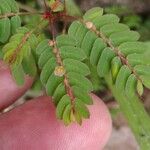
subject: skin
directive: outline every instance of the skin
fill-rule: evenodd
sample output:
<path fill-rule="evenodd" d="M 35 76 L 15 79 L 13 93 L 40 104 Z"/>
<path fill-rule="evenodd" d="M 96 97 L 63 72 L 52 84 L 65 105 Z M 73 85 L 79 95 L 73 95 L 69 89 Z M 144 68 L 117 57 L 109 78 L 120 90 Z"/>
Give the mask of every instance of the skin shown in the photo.
<path fill-rule="evenodd" d="M 84 120 L 82 126 L 74 123 L 67 127 L 63 125 L 61 121 L 56 119 L 55 112 L 55 108 L 50 97 L 46 96 L 39 97 L 24 104 L 14 109 L 9 112 L 0 115 L 0 150 L 34 150 L 32 149 L 39 150 L 78 150 L 76 149 L 85 150 L 102 150 L 106 144 L 110 136 L 111 132 L 112 125 L 111 118 L 109 114 L 108 110 L 104 103 L 98 97 L 93 94 L 91 94 L 95 105 L 89 106 L 89 109 L 91 114 L 90 119 Z M 29 89 L 32 84 L 32 79 L 27 76 L 24 86 L 20 87 L 17 86 L 11 76 L 9 68 L 0 60 L 0 108 L 1 110 L 5 108 L 11 104 L 16 100 L 22 95 L 24 94 L 27 89 Z"/>

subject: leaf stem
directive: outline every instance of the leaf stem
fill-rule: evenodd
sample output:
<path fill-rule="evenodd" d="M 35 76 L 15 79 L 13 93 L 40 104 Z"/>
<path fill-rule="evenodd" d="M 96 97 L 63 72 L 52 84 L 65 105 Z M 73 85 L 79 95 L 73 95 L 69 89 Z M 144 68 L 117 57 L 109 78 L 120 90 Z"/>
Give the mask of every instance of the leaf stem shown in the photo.
<path fill-rule="evenodd" d="M 72 109 L 74 109 L 74 104 L 75 96 L 74 95 L 68 79 L 68 77 L 65 71 L 64 74 L 64 83 L 66 91 L 69 96 L 71 100 L 72 105 Z M 50 41 L 49 44 L 52 48 L 53 46 L 53 52 L 55 56 L 58 66 L 60 66 L 64 68 L 65 70 L 64 64 L 63 66 L 63 61 L 62 61 L 60 53 L 58 48 L 57 47 L 56 41 Z"/>

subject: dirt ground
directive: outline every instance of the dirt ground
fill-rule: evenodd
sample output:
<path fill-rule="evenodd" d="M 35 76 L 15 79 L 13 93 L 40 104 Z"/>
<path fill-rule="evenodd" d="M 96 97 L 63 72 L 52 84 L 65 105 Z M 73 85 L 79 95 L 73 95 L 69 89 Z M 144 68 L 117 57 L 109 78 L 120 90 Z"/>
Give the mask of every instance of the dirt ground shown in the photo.
<path fill-rule="evenodd" d="M 108 143 L 104 149 L 105 150 L 139 150 L 138 144 L 137 143 L 130 129 L 127 125 L 125 120 L 122 114 L 119 114 L 115 119 L 114 121 L 113 119 L 113 127 L 112 134 L 110 138 Z"/>

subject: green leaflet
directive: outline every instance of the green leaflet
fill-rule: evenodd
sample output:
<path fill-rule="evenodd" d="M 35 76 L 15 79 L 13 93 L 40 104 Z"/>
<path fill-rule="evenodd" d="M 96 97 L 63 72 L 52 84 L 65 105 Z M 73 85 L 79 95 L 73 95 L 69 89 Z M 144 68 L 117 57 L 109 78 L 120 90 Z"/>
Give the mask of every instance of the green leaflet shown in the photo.
<path fill-rule="evenodd" d="M 122 66 L 119 72 L 117 77 L 115 86 L 118 91 L 119 92 L 120 92 L 124 91 L 127 80 L 131 73 L 129 69 L 128 70 L 127 66 Z"/>
<path fill-rule="evenodd" d="M 43 67 L 48 61 L 52 56 L 53 58 L 53 53 L 50 51 L 53 50 L 49 47 L 46 47 L 44 52 L 42 53 L 41 54 L 38 61 L 39 68 L 43 68 Z"/>
<path fill-rule="evenodd" d="M 89 31 L 90 32 L 87 32 L 82 42 L 81 48 L 85 50 L 86 55 L 89 56 L 91 52 L 92 47 L 94 43 L 97 38 L 97 37 L 93 32 Z"/>
<path fill-rule="evenodd" d="M 78 27 L 82 24 L 78 21 L 74 21 L 70 26 L 68 30 L 68 35 L 72 37 L 73 38 L 75 38 L 76 41 L 76 37 L 74 37 L 75 35 L 76 31 L 77 33 Z"/>
<path fill-rule="evenodd" d="M 60 54 L 62 57 L 63 58 L 69 58 L 79 60 L 81 61 L 85 59 L 86 57 L 86 56 L 83 50 L 80 48 L 69 46 L 62 46 L 64 47 L 60 47 Z"/>
<path fill-rule="evenodd" d="M 111 23 L 113 24 L 109 24 L 104 26 L 100 29 L 101 32 L 105 34 L 105 35 L 109 37 L 111 34 L 120 32 L 125 31 L 129 31 L 129 27 L 126 25 L 119 23 Z"/>
<path fill-rule="evenodd" d="M 58 119 L 62 119 L 63 117 L 63 113 L 64 111 L 66 106 L 72 103 L 69 102 L 71 101 L 69 96 L 65 95 L 64 95 L 59 102 L 56 109 L 56 117 L 57 115 Z"/>
<path fill-rule="evenodd" d="M 60 100 L 66 93 L 65 87 L 63 83 L 60 83 L 57 87 L 53 95 L 53 101 L 56 106 L 57 106 L 57 105 Z"/>
<path fill-rule="evenodd" d="M 11 11 L 11 7 L 7 2 L 6 0 L 0 0 L 0 6 L 1 14 L 5 15 L 3 14 L 7 13 L 10 13 Z"/>
<path fill-rule="evenodd" d="M 77 87 L 77 85 L 82 88 L 82 89 L 86 91 L 90 91 L 90 93 L 93 89 L 92 83 L 86 78 L 84 76 L 77 73 L 71 72 L 69 72 L 68 75 L 69 80 L 71 85 L 72 86 L 76 85 Z"/>
<path fill-rule="evenodd" d="M 35 79 L 34 83 L 32 85 L 31 90 L 35 92 L 39 92 L 44 89 L 43 88 L 43 87 L 41 82 L 39 78 L 39 77 L 38 75 Z"/>
<path fill-rule="evenodd" d="M 10 7 L 12 12 L 19 12 L 19 8 L 15 0 L 5 0 Z"/>
<path fill-rule="evenodd" d="M 150 76 L 150 65 L 136 65 L 134 68 L 136 72 L 140 75 L 145 75 Z"/>
<path fill-rule="evenodd" d="M 36 49 L 36 53 L 39 55 L 43 52 L 44 52 L 45 49 L 50 47 L 48 45 L 49 40 L 45 39 L 47 40 L 44 40 L 38 45 Z"/>
<path fill-rule="evenodd" d="M 35 34 L 32 34 L 30 35 L 28 40 L 31 47 L 31 49 L 34 49 L 32 50 L 36 49 L 36 48 L 38 44 L 38 40 Z"/>
<path fill-rule="evenodd" d="M 94 7 L 96 8 L 93 8 L 86 12 L 83 17 L 85 19 L 83 20 L 91 21 L 98 17 L 102 16 L 103 14 L 103 9 L 99 7 Z"/>
<path fill-rule="evenodd" d="M 100 77 L 104 77 L 109 71 L 110 70 L 110 66 L 111 60 L 115 57 L 115 53 L 109 48 L 105 48 L 102 53 L 97 66 L 97 70 Z"/>
<path fill-rule="evenodd" d="M 112 14 L 105 14 L 105 15 L 95 18 L 97 19 L 91 20 L 93 22 L 97 29 L 99 29 L 105 25 L 115 23 L 119 23 L 119 19 L 120 20 L 116 15 Z"/>
<path fill-rule="evenodd" d="M 68 35 L 73 38 L 74 38 L 74 39 L 76 42 L 76 46 L 81 46 L 83 40 L 88 31 L 87 27 L 86 29 L 85 26 L 83 24 L 77 21 L 76 21 L 72 23 L 68 31 Z"/>
<path fill-rule="evenodd" d="M 12 16 L 10 23 L 11 21 L 11 33 L 14 34 L 16 33 L 17 27 L 18 29 L 21 25 L 21 20 L 19 16 L 14 16 L 13 18 Z"/>
<path fill-rule="evenodd" d="M 143 84 L 144 84 L 145 87 L 150 88 L 150 65 L 137 65 L 134 67 L 135 71 L 139 74 L 140 79 L 141 79 Z"/>
<path fill-rule="evenodd" d="M 79 7 L 75 4 L 74 0 L 67 0 L 65 1 L 67 13 L 71 16 L 82 16 L 82 13 Z"/>
<path fill-rule="evenodd" d="M 72 116 L 72 112 L 71 114 L 71 118 L 73 118 L 75 118 L 78 124 L 81 125 L 82 123 L 81 114 L 80 116 L 79 112 L 76 111 L 73 116 L 73 117 Z"/>
<path fill-rule="evenodd" d="M 127 80 L 125 88 L 125 91 L 127 98 L 131 98 L 131 99 L 135 96 L 136 90 L 137 81 L 135 75 L 131 74 Z"/>
<path fill-rule="evenodd" d="M 17 65 L 19 66 L 14 66 L 11 68 L 12 72 L 12 75 L 14 79 L 18 85 L 23 85 L 24 83 L 24 73 L 23 69 L 21 65 Z"/>
<path fill-rule="evenodd" d="M 55 39 L 59 42 L 57 43 L 58 47 L 67 46 L 76 46 L 77 45 L 76 41 L 73 37 L 66 35 L 61 35 L 59 36 Z"/>
<path fill-rule="evenodd" d="M 88 109 L 85 105 L 80 99 L 76 99 L 75 102 L 75 111 L 77 111 L 81 117 L 84 117 L 82 118 L 88 119 L 90 116 L 90 114 Z"/>
<path fill-rule="evenodd" d="M 8 39 L 10 35 L 10 20 L 7 18 L 3 18 L 5 19 L 1 19 L 0 22 L 0 41 L 1 43 L 5 43 Z"/>
<path fill-rule="evenodd" d="M 150 88 L 150 76 L 145 75 L 141 75 L 140 77 L 142 81 L 142 82 L 146 88 L 147 87 L 149 90 Z"/>
<path fill-rule="evenodd" d="M 115 83 L 118 73 L 121 67 L 122 66 L 121 61 L 119 57 L 114 57 L 112 61 L 111 62 L 111 74 L 113 82 L 114 83 Z"/>
<path fill-rule="evenodd" d="M 40 77 L 42 83 L 45 84 L 47 83 L 49 77 L 54 71 L 56 65 L 56 61 L 55 58 L 50 58 L 52 59 L 49 59 L 42 69 L 42 71 Z"/>
<path fill-rule="evenodd" d="M 142 83 L 139 79 L 137 82 L 137 91 L 140 96 L 142 96 L 144 91 L 144 88 Z"/>
<path fill-rule="evenodd" d="M 30 54 L 29 58 L 25 57 L 23 60 L 22 65 L 25 73 L 29 75 L 30 76 L 36 76 L 37 70 L 36 64 L 34 58 L 32 54 Z"/>
<path fill-rule="evenodd" d="M 127 55 L 135 53 L 140 53 L 138 54 L 144 53 L 148 50 L 145 44 L 141 42 L 137 41 L 138 42 L 127 42 L 123 43 L 118 47 L 121 52 L 125 55 L 127 56 Z"/>
<path fill-rule="evenodd" d="M 102 41 L 103 40 L 99 38 L 97 39 L 96 39 L 93 45 L 90 56 L 90 62 L 92 65 L 96 65 L 97 66 L 100 56 L 102 52 L 106 47 L 107 45 Z"/>
<path fill-rule="evenodd" d="M 139 33 L 138 33 L 134 31 L 124 31 L 122 32 L 114 33 L 109 36 L 111 37 L 109 37 L 112 42 L 114 45 L 115 46 L 117 46 L 125 42 L 136 41 L 140 38 L 140 37 Z"/>
<path fill-rule="evenodd" d="M 67 105 L 64 111 L 63 115 L 63 119 L 64 123 L 66 126 L 70 124 L 71 122 L 71 109 L 72 111 L 71 105 Z"/>
<path fill-rule="evenodd" d="M 130 65 L 132 65 L 134 67 L 136 65 L 142 64 L 146 64 L 150 61 L 147 60 L 146 62 L 144 55 L 142 54 L 138 54 L 134 53 L 129 55 L 128 54 L 127 59 Z"/>
<path fill-rule="evenodd" d="M 93 104 L 91 97 L 89 97 L 89 93 L 85 90 L 80 87 L 79 87 L 76 85 L 72 87 L 73 91 L 74 91 L 74 95 L 80 99 L 86 104 L 90 105 Z M 81 91 L 82 91 L 82 92 L 81 93 Z"/>
<path fill-rule="evenodd" d="M 63 63 L 65 67 L 68 72 L 75 72 L 83 75 L 86 76 L 90 74 L 90 71 L 87 65 L 77 60 L 71 59 L 65 59 L 63 62 Z"/>
<path fill-rule="evenodd" d="M 19 16 L 14 16 L 10 18 L 5 17 L 5 18 L 0 19 L 0 42 L 2 43 L 6 43 L 11 35 L 16 33 L 17 28 L 21 26 L 21 20 Z M 1 12 L 0 14 L 2 15 L 6 15 L 10 13 L 15 13 L 19 12 L 19 8 L 17 4 L 14 0 L 0 0 L 0 12 Z"/>
<path fill-rule="evenodd" d="M 49 78 L 46 84 L 46 91 L 48 95 L 52 96 L 56 89 L 59 84 L 62 83 L 64 79 L 62 78 L 64 77 L 59 77 L 54 75 L 54 73 L 52 73 Z"/>
<path fill-rule="evenodd" d="M 150 65 L 149 56 L 150 53 L 146 53 L 148 52 L 142 54 L 138 54 L 136 53 L 130 54 L 127 56 L 127 59 L 130 65 L 134 67 L 134 66 L 139 65 Z"/>

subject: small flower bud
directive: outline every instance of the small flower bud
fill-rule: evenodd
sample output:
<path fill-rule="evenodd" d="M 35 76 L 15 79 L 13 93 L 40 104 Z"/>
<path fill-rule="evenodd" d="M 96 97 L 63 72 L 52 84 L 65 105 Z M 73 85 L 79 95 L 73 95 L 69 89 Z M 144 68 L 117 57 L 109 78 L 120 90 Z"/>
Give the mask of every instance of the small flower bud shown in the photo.
<path fill-rule="evenodd" d="M 66 72 L 64 67 L 62 66 L 57 66 L 55 69 L 54 74 L 59 77 L 62 77 L 65 73 Z"/>
<path fill-rule="evenodd" d="M 51 46 L 53 46 L 57 43 L 55 41 L 51 40 L 50 39 L 49 44 Z"/>
<path fill-rule="evenodd" d="M 91 22 L 86 22 L 86 26 L 88 29 L 92 29 L 94 26 L 95 25 Z"/>

